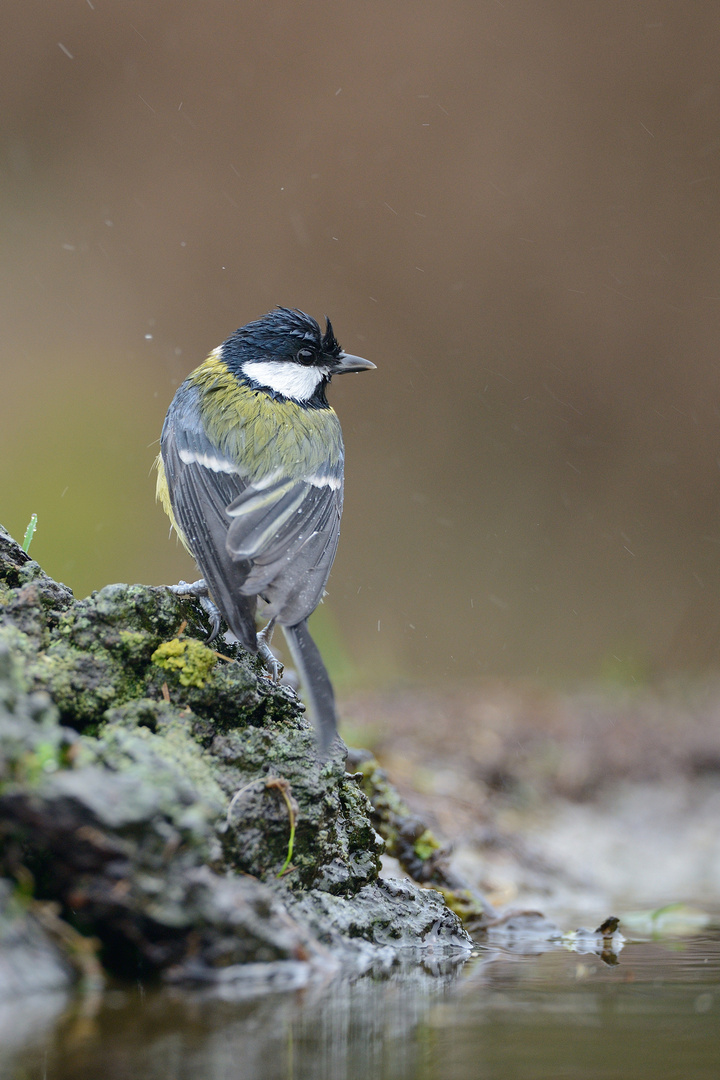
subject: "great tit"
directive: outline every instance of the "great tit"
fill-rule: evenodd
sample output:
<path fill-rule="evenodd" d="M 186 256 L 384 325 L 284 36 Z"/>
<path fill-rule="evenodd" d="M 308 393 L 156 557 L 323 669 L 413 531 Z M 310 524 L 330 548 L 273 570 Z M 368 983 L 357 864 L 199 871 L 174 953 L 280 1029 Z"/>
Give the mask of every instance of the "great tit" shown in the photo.
<path fill-rule="evenodd" d="M 337 548 L 343 502 L 344 450 L 340 421 L 325 397 L 332 375 L 369 370 L 376 366 L 366 359 L 343 352 L 328 318 L 324 334 L 314 319 L 299 310 L 280 307 L 237 330 L 186 378 L 175 394 L 164 423 L 157 465 L 157 495 L 177 532 L 200 569 L 202 579 L 190 585 L 182 581 L 173 591 L 203 597 L 209 612 L 217 614 L 208 593 L 236 637 L 251 653 L 259 653 L 277 679 L 277 666 L 268 644 L 275 623 L 281 624 L 316 725 L 320 753 L 324 757 L 337 730 L 334 692 L 319 650 L 310 635 L 306 621 L 321 601 Z M 262 600 L 269 623 L 259 635 L 255 626 L 258 599 Z M 219 633 L 218 615 L 209 640 Z"/>

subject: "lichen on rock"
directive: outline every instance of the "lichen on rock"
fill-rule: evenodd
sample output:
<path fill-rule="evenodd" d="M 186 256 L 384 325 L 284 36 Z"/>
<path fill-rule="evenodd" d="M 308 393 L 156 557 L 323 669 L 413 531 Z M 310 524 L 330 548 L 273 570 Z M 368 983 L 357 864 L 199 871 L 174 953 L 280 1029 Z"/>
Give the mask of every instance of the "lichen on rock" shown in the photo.
<path fill-rule="evenodd" d="M 194 639 L 181 639 L 177 637 L 168 642 L 164 642 L 152 653 L 151 660 L 162 668 L 177 672 L 181 686 L 194 686 L 202 690 L 212 669 L 217 661 L 217 655 L 202 643 Z M 128 635 L 133 632 L 121 631 L 121 635 Z"/>

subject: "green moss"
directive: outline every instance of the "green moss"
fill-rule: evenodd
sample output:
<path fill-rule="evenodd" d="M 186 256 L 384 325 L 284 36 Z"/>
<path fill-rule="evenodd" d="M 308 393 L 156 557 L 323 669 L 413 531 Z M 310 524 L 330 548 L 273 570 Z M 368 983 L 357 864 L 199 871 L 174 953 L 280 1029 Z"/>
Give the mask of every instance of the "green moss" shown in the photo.
<path fill-rule="evenodd" d="M 121 650 L 125 653 L 129 661 L 134 662 L 141 662 L 145 660 L 149 649 L 149 639 L 148 634 L 139 631 L 120 629 L 119 634 L 119 642 Z"/>
<path fill-rule="evenodd" d="M 135 693 L 135 683 L 121 661 L 105 651 L 86 652 L 73 646 L 64 640 L 57 640 L 28 667 L 35 685 L 47 689 L 60 710 L 63 722 L 79 730 L 84 730 L 87 725 L 97 724 L 104 711 L 113 704 L 119 704 Z"/>
<path fill-rule="evenodd" d="M 449 908 L 474 932 L 481 932 L 486 925 L 487 913 L 483 899 L 452 872 L 446 864 L 447 853 L 433 832 L 410 810 L 375 759 L 370 756 L 357 761 L 357 777 L 372 806 L 372 822 L 386 843 L 388 854 L 398 859 L 399 863 L 416 881 L 437 889 L 442 893 Z"/>
<path fill-rule="evenodd" d="M 430 858 L 432 854 L 440 850 L 442 846 L 438 841 L 434 835 L 429 829 L 427 829 L 414 841 L 413 848 L 415 853 L 420 859 L 424 861 Z"/>
<path fill-rule="evenodd" d="M 15 780 L 23 780 L 31 785 L 35 785 L 44 774 L 56 771 L 62 764 L 58 744 L 48 741 L 37 743 L 32 752 L 25 754 L 17 764 Z"/>
<path fill-rule="evenodd" d="M 117 774 L 132 775 L 150 789 L 162 813 L 177 826 L 206 839 L 209 835 L 208 824 L 225 811 L 226 797 L 213 774 L 213 764 L 208 755 L 200 752 L 192 734 L 193 718 L 191 713 L 178 714 L 178 710 L 163 702 L 146 702 L 147 714 L 154 713 L 155 731 L 147 724 L 138 724 L 141 702 L 136 701 L 109 711 L 98 738 L 83 738 L 77 760 L 85 766 L 101 764 Z"/>
<path fill-rule="evenodd" d="M 196 639 L 175 639 L 162 643 L 152 654 L 151 660 L 162 668 L 172 671 L 178 671 L 181 685 L 203 688 L 208 677 L 217 660 L 216 654 Z"/>
<path fill-rule="evenodd" d="M 264 676 L 259 678 L 254 672 L 255 658 L 247 657 L 231 663 L 220 661 L 215 664 L 203 687 L 183 686 L 179 682 L 171 691 L 172 700 L 190 708 L 198 718 L 197 739 L 210 742 L 220 727 L 231 730 L 245 727 L 249 724 L 281 723 L 284 719 L 297 716 L 299 712 L 297 699 L 287 687 L 277 686 Z M 163 694 L 162 685 L 169 673 L 157 664 L 148 663 L 144 696 L 160 698 Z M 200 721 L 208 721 L 205 726 Z"/>
<path fill-rule="evenodd" d="M 487 922 L 487 909 L 481 898 L 469 889 L 453 889 L 435 885 L 444 898 L 447 905 L 458 917 L 471 933 L 483 930 Z"/>
<path fill-rule="evenodd" d="M 361 778 L 362 789 L 372 806 L 374 826 L 385 842 L 387 853 L 394 857 L 399 857 L 403 846 L 399 833 L 400 824 L 410 816 L 409 809 L 374 758 L 370 758 L 358 764 L 358 772 Z"/>

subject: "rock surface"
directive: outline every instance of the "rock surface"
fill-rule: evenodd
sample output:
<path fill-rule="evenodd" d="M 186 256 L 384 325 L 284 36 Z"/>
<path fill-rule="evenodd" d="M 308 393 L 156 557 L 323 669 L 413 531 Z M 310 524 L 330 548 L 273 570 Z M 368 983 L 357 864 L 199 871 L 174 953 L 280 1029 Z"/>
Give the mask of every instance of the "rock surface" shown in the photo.
<path fill-rule="evenodd" d="M 101 961 L 110 972 L 130 976 L 158 971 L 173 979 L 226 979 L 249 964 L 292 965 L 292 980 L 301 983 L 311 970 L 383 950 L 470 948 L 470 939 L 438 893 L 378 879 L 383 842 L 374 830 L 360 777 L 345 773 L 346 750 L 338 738 L 327 763 L 318 763 L 313 730 L 292 690 L 272 684 L 257 661 L 238 646 L 222 645 L 222 657 L 201 643 L 206 633 L 201 609 L 161 588 L 112 584 L 82 601 L 50 577 L 0 528 L 0 879 L 0 927 L 22 946 L 21 918 L 29 950 L 47 930 L 33 914 L 33 904 L 55 902 L 61 923 L 98 940 Z M 67 940 L 49 941 L 43 980 L 66 971 Z"/>

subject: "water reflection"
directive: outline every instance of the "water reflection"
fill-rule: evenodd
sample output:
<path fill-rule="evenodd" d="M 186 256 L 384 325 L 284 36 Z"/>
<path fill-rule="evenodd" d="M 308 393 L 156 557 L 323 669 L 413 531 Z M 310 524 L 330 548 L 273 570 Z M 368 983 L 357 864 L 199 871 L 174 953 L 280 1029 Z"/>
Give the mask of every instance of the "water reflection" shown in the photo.
<path fill-rule="evenodd" d="M 140 1077 L 150 1080 L 289 1080 L 350 1080 L 369 1077 L 391 1080 L 457 1080 L 519 1076 L 530 1078 L 579 1078 L 651 1077 L 716 1078 L 720 1069 L 720 943 L 710 936 L 683 942 L 628 944 L 617 966 L 559 949 L 539 957 L 524 957 L 501 949 L 485 950 L 470 961 L 335 982 L 299 992 L 232 1001 L 193 992 L 137 988 L 109 991 L 94 1018 L 58 997 L 0 1010 L 0 1075 L 16 1080 L 86 1080 Z"/>

